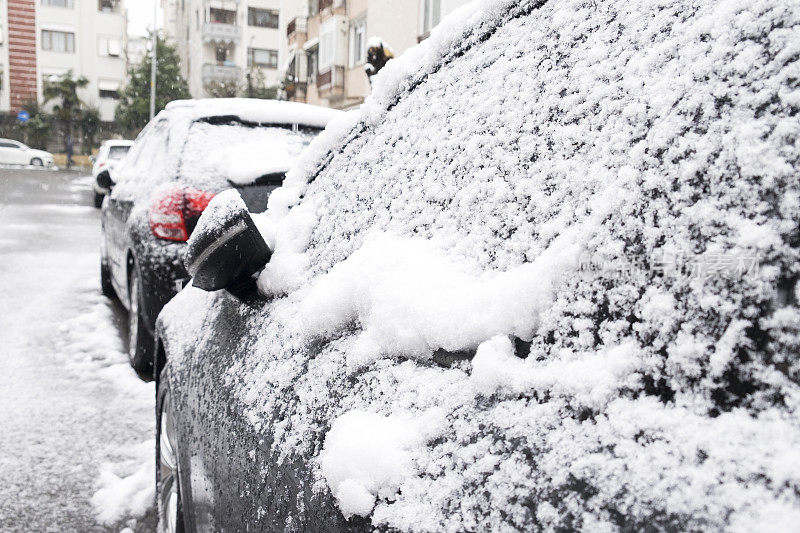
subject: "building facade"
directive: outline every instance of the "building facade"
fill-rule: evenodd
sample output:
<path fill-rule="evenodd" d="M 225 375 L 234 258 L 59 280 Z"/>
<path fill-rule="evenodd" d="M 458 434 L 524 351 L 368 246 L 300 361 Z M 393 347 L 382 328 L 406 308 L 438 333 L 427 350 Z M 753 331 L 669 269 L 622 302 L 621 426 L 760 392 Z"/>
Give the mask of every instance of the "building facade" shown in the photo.
<path fill-rule="evenodd" d="M 167 36 L 177 47 L 183 73 L 193 97 L 246 95 L 259 88 L 275 87 L 279 85 L 279 0 L 161 0 L 164 11 L 164 28 Z"/>
<path fill-rule="evenodd" d="M 2 40 L 0 44 L 0 62 L 2 86 L 0 90 L 0 111 L 17 112 L 25 102 L 32 100 L 42 102 L 44 84 L 71 70 L 76 77 L 87 77 L 88 85 L 78 90 L 78 97 L 87 104 L 98 108 L 103 121 L 113 120 L 121 86 L 126 76 L 124 50 L 127 28 L 124 0 L 0 0 L 0 21 Z"/>
<path fill-rule="evenodd" d="M 367 44 L 372 37 L 379 38 L 390 47 L 396 57 L 428 36 L 431 29 L 437 25 L 445 15 L 470 0 L 281 0 L 282 65 L 281 80 L 286 97 L 291 100 L 344 109 L 360 105 L 369 92 L 369 82 L 365 72 Z"/>

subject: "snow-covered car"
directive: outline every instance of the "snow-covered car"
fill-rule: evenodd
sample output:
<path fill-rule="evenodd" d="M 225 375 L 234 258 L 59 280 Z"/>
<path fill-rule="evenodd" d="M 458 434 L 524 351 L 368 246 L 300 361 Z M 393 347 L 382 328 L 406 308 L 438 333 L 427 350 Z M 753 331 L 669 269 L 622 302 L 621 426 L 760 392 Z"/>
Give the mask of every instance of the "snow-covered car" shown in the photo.
<path fill-rule="evenodd" d="M 21 142 L 9 139 L 0 139 L 0 164 L 13 165 L 35 166 L 39 167 L 43 166 L 51 168 L 54 164 L 53 155 L 45 151 L 31 148 Z"/>
<path fill-rule="evenodd" d="M 229 188 L 237 189 L 253 212 L 264 211 L 270 193 L 280 185 L 291 162 L 338 112 L 327 108 L 277 101 L 238 99 L 173 101 L 144 128 L 126 156 L 113 171 L 98 173 L 98 186 L 111 191 L 102 205 L 101 263 L 100 268 L 102 292 L 109 297 L 118 297 L 129 312 L 129 362 L 142 379 L 151 379 L 153 356 L 153 332 L 157 315 L 188 279 L 182 260 L 187 241 L 203 210 L 214 195 Z"/>
<path fill-rule="evenodd" d="M 213 199 L 188 245 L 186 259 L 194 281 L 162 310 L 157 326 L 159 519 L 191 531 L 792 531 L 800 521 L 800 286 L 800 3 L 780 0 L 486 1 L 471 3 L 444 20 L 429 38 L 390 62 L 372 81 L 373 92 L 359 111 L 331 123 L 292 168 L 264 214 L 250 214 L 232 190 Z"/>
<path fill-rule="evenodd" d="M 133 145 L 133 141 L 127 140 L 108 140 L 103 142 L 93 162 L 92 175 L 94 179 L 93 187 L 94 189 L 94 206 L 99 208 L 108 190 L 99 186 L 97 180 L 98 175 L 103 171 L 112 172 L 119 161 L 123 159 Z"/>

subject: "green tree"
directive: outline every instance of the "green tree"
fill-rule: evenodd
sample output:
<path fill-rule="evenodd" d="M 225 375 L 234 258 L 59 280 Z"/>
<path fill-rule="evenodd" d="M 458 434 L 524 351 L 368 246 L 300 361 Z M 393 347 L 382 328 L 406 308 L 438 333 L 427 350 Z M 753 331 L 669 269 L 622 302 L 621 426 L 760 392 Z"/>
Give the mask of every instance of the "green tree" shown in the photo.
<path fill-rule="evenodd" d="M 100 127 L 101 120 L 99 108 L 94 107 L 88 107 L 83 110 L 80 121 L 80 125 L 83 136 L 82 142 L 83 154 L 91 154 L 92 147 L 94 147 L 96 142 L 96 137 Z"/>
<path fill-rule="evenodd" d="M 128 85 L 121 91 L 119 104 L 116 111 L 115 119 L 121 126 L 130 132 L 138 132 L 149 122 L 150 89 L 152 57 L 148 53 L 138 65 L 131 66 L 128 71 Z M 172 100 L 191 98 L 187 83 L 180 73 L 180 61 L 175 47 L 166 42 L 162 37 L 158 36 L 157 43 L 156 113 L 163 109 Z"/>
<path fill-rule="evenodd" d="M 267 86 L 264 73 L 260 68 L 252 68 L 247 74 L 247 82 L 244 90 L 242 96 L 250 98 L 271 99 L 278 99 L 278 86 Z"/>
<path fill-rule="evenodd" d="M 83 76 L 76 78 L 71 70 L 60 76 L 54 76 L 45 83 L 43 89 L 44 101 L 47 103 L 54 100 L 57 102 L 53 108 L 53 117 L 63 125 L 65 135 L 71 134 L 73 124 L 81 119 L 84 105 L 77 94 L 77 89 L 86 87 L 89 83 L 87 78 Z"/>
<path fill-rule="evenodd" d="M 228 98 L 235 97 L 241 92 L 241 84 L 239 80 L 232 79 L 232 80 L 211 81 L 205 84 L 204 85 L 204 89 L 208 96 L 214 98 Z"/>

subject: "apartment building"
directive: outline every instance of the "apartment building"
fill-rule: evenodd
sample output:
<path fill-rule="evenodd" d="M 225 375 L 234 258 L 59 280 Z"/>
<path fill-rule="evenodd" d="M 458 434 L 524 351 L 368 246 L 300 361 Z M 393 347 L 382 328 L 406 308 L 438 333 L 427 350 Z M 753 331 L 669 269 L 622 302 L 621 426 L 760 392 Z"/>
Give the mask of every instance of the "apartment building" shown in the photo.
<path fill-rule="evenodd" d="M 280 43 L 279 22 L 279 0 L 162 0 L 165 33 L 177 46 L 183 73 L 193 97 L 221 96 L 246 93 L 248 87 L 259 85 L 276 88 L 279 84 L 278 53 Z"/>
<path fill-rule="evenodd" d="M 287 99 L 342 109 L 359 106 L 369 92 L 369 83 L 365 71 L 367 43 L 373 37 L 379 37 L 393 50 L 395 57 L 427 37 L 443 16 L 470 0 L 281 0 L 282 62 L 281 80 Z"/>
<path fill-rule="evenodd" d="M 126 36 L 126 18 L 124 0 L 0 0 L 0 96 L 0 111 L 17 112 L 25 102 L 32 100 L 42 101 L 43 87 L 50 80 L 71 70 L 77 76 L 85 76 L 89 82 L 87 87 L 79 89 L 78 95 L 85 103 L 99 108 L 102 120 L 109 121 L 113 120 L 121 86 L 126 76 L 123 49 Z"/>

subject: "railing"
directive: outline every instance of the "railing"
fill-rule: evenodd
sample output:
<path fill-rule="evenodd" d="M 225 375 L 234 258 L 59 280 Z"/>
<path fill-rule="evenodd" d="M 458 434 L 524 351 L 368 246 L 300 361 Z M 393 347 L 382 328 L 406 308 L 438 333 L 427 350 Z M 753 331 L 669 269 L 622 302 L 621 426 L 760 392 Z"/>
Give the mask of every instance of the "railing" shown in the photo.
<path fill-rule="evenodd" d="M 242 31 L 241 27 L 232 24 L 216 23 L 205 23 L 203 26 L 203 42 L 237 42 L 241 41 Z"/>
<path fill-rule="evenodd" d="M 202 73 L 203 82 L 207 83 L 215 81 L 224 81 L 237 80 L 241 78 L 241 68 L 237 66 L 228 66 L 212 64 L 203 64 Z"/>
<path fill-rule="evenodd" d="M 307 19 L 304 17 L 297 17 L 290 21 L 287 26 L 287 37 L 291 37 L 294 33 L 306 33 L 307 29 Z"/>
<path fill-rule="evenodd" d="M 327 90 L 334 88 L 344 88 L 344 66 L 333 66 L 320 71 L 317 77 L 317 85 L 320 91 Z"/>

